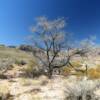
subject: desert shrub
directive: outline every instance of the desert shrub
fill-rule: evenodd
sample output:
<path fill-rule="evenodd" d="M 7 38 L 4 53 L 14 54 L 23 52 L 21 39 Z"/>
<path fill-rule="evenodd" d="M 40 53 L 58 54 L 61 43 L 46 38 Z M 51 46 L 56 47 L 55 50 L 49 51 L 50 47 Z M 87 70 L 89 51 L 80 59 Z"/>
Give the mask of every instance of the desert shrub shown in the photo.
<path fill-rule="evenodd" d="M 20 61 L 16 59 L 15 62 L 15 64 L 20 65 Z"/>
<path fill-rule="evenodd" d="M 22 45 L 18 48 L 21 50 L 31 52 L 33 49 L 33 47 L 29 45 Z"/>
<path fill-rule="evenodd" d="M 18 66 L 22 65 L 26 65 L 27 63 L 28 62 L 24 60 L 20 60 L 16 59 L 15 62 L 15 64 L 20 65 Z"/>
<path fill-rule="evenodd" d="M 15 48 L 17 47 L 13 45 L 11 45 L 7 47 L 11 48 Z"/>
<path fill-rule="evenodd" d="M 33 78 L 33 77 L 37 77 L 43 74 L 44 73 L 43 69 L 40 69 L 35 61 L 30 61 L 27 65 L 27 67 L 23 68 L 24 73 L 25 71 L 26 76 Z"/>
<path fill-rule="evenodd" d="M 27 76 L 32 78 L 37 77 L 43 74 L 45 72 L 43 70 L 31 67 L 30 65 L 29 68 L 28 66 L 25 70 L 24 68 L 24 71 L 26 75 Z"/>
<path fill-rule="evenodd" d="M 72 83 L 67 84 L 67 86 L 65 87 L 67 87 L 65 92 L 66 94 L 66 100 L 98 100 L 100 99 L 96 99 L 96 97 L 94 93 L 95 90 L 98 85 L 98 83 L 91 80 L 81 80 L 79 81 L 75 81 Z M 100 86 L 100 83 L 99 84 Z"/>
<path fill-rule="evenodd" d="M 7 79 L 7 76 L 6 76 L 1 73 L 0 74 L 0 79 Z"/>
<path fill-rule="evenodd" d="M 15 60 L 11 58 L 3 58 L 1 59 L 0 60 L 0 70 L 3 70 L 9 68 L 9 66 L 11 66 L 14 62 L 15 64 Z"/>
<path fill-rule="evenodd" d="M 22 65 L 26 65 L 28 63 L 24 60 L 21 60 L 20 64 Z"/>

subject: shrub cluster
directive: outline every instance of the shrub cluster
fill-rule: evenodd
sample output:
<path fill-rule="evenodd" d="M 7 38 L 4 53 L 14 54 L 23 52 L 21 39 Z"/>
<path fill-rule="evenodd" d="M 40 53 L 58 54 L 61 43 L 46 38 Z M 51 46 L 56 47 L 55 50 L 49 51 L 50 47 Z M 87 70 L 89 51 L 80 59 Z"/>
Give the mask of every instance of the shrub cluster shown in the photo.
<path fill-rule="evenodd" d="M 100 100 L 100 97 L 97 97 L 94 92 L 95 92 L 95 91 L 98 87 L 99 85 L 100 87 L 100 81 L 85 80 L 81 80 L 79 81 L 75 81 L 71 84 L 72 83 L 68 84 L 67 84 L 66 88 L 67 87 L 65 91 L 66 95 L 66 100 Z"/>

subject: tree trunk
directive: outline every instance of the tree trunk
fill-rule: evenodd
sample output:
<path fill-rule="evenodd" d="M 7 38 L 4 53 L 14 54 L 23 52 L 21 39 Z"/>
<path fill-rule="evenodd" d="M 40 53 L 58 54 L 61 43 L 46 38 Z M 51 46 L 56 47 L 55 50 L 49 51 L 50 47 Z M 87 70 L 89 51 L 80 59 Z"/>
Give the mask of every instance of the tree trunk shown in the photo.
<path fill-rule="evenodd" d="M 52 72 L 54 72 L 50 69 L 49 68 L 48 74 L 48 78 L 51 79 L 52 77 Z"/>
<path fill-rule="evenodd" d="M 86 78 L 88 75 L 88 66 L 86 64 L 85 68 L 86 66 Z"/>
<path fill-rule="evenodd" d="M 78 100 L 82 100 L 82 96 L 78 96 L 77 99 Z"/>

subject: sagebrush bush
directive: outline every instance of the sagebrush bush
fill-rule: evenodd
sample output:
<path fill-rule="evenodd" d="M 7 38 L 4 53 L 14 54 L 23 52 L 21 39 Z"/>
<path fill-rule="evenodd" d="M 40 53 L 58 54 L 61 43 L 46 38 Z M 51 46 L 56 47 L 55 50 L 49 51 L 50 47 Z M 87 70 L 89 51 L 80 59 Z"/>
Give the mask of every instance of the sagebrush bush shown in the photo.
<path fill-rule="evenodd" d="M 66 100 L 98 100 L 100 99 L 96 99 L 96 97 L 94 93 L 94 92 L 96 89 L 99 83 L 100 86 L 100 83 L 90 80 L 81 80 L 79 81 L 75 81 L 72 83 L 67 84 L 65 92 L 66 94 Z"/>

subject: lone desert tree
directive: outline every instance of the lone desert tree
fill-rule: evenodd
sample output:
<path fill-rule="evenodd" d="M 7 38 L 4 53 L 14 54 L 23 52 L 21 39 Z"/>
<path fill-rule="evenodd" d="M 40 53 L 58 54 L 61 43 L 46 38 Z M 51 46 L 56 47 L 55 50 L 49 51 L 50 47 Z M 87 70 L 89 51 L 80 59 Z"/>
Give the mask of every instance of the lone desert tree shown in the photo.
<path fill-rule="evenodd" d="M 31 27 L 32 33 L 33 31 L 33 36 L 34 44 L 38 49 L 40 52 L 36 53 L 38 52 L 33 52 L 33 54 L 34 54 L 36 58 L 38 58 L 40 64 L 43 68 L 43 69 L 47 71 L 49 77 L 51 77 L 54 69 L 57 68 L 59 69 L 60 68 L 70 63 L 70 59 L 72 55 L 69 55 L 68 52 L 66 56 L 66 54 L 62 55 L 62 53 L 64 50 L 69 51 L 70 47 L 69 42 L 70 38 L 70 34 L 65 31 L 65 29 L 66 23 L 64 18 L 60 18 L 53 20 L 49 20 L 45 17 L 40 17 L 36 19 L 36 24 Z"/>

